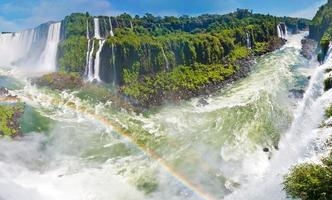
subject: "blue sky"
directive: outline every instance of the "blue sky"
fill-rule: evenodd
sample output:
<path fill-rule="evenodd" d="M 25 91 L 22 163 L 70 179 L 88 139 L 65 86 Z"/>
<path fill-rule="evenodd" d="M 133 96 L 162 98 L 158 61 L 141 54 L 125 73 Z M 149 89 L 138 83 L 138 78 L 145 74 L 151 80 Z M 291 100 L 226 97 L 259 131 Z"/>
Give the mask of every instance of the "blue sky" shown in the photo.
<path fill-rule="evenodd" d="M 290 16 L 311 18 L 317 10 L 319 6 L 327 2 L 327 0 L 23 0 L 0 0 L 0 31 L 15 31 L 36 26 L 44 22 L 54 20 L 60 20 L 65 16 L 73 12 L 89 12 L 94 15 L 117 15 L 123 12 L 126 12 L 133 15 L 137 14 L 142 15 L 148 12 L 157 15 L 181 15 L 185 14 L 192 15 L 197 15 L 205 13 L 215 13 L 222 14 L 233 11 L 237 8 L 245 8 L 252 9 L 254 12 L 265 13 L 282 16 L 286 15 Z"/>

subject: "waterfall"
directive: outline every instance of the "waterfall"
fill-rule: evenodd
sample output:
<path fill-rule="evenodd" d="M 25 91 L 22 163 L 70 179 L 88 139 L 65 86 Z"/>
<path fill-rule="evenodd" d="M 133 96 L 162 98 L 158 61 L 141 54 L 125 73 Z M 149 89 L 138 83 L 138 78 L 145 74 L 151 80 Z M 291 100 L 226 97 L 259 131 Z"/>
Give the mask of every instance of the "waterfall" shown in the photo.
<path fill-rule="evenodd" d="M 86 63 L 85 72 L 85 76 L 87 76 L 89 72 L 89 63 L 90 47 L 90 43 L 91 39 L 90 41 L 89 30 L 89 24 L 87 19 L 87 25 L 86 30 L 87 34 L 86 32 L 86 37 L 88 41 L 88 45 L 86 55 Z"/>
<path fill-rule="evenodd" d="M 94 80 L 101 81 L 100 76 L 100 55 L 102 51 L 102 49 L 106 41 L 105 39 L 101 39 L 100 41 L 99 39 L 99 48 L 97 52 L 96 51 L 96 56 L 94 66 L 95 70 L 94 71 Z"/>
<path fill-rule="evenodd" d="M 111 17 L 109 17 L 110 30 L 110 34 L 113 38 L 114 37 L 113 28 L 112 24 Z"/>
<path fill-rule="evenodd" d="M 116 78 L 117 80 L 116 74 L 117 74 L 115 62 L 115 53 L 114 46 L 113 42 L 111 46 L 112 50 L 111 48 L 112 54 L 112 65 L 114 70 L 113 73 L 113 85 L 117 84 L 116 83 Z"/>
<path fill-rule="evenodd" d="M 99 18 L 94 18 L 94 37 L 97 39 L 101 39 L 100 30 Z"/>
<path fill-rule="evenodd" d="M 287 39 L 288 34 L 287 27 L 285 24 L 281 23 L 280 22 L 277 26 L 278 37 L 283 39 Z"/>
<path fill-rule="evenodd" d="M 92 42 L 92 46 L 91 50 L 89 54 L 88 70 L 88 80 L 93 80 L 93 55 L 95 43 L 95 40 L 91 40 L 94 42 Z"/>
<path fill-rule="evenodd" d="M 23 66 L 30 75 L 32 71 L 39 73 L 44 73 L 54 71 L 56 70 L 56 63 L 58 44 L 60 40 L 61 28 L 61 22 L 44 24 L 43 24 L 36 28 L 15 33 L 8 33 L 0 35 L 0 49 L 1 53 L 0 58 L 0 65 L 7 67 L 18 67 L 23 68 Z"/>
<path fill-rule="evenodd" d="M 133 26 L 133 24 L 131 20 L 130 22 L 130 26 L 132 30 L 134 29 Z"/>
<path fill-rule="evenodd" d="M 94 60 L 93 57 L 95 43 L 95 40 L 93 40 L 91 50 L 90 52 L 90 41 L 88 23 L 87 24 L 87 32 L 88 46 L 86 62 L 86 74 L 89 81 L 91 81 L 95 80 L 99 82 L 101 81 L 100 75 L 101 55 L 100 55 L 102 51 L 104 45 L 106 41 L 105 39 L 101 37 L 100 33 L 100 29 L 99 18 L 94 18 L 94 38 L 98 40 L 99 47 L 96 53 L 95 58 Z"/>
<path fill-rule="evenodd" d="M 0 37 L 0 49 L 1 53 L 0 58 L 0 64 L 3 66 L 10 66 L 14 65 L 14 63 L 28 53 L 31 48 L 32 43 L 35 37 L 35 29 L 30 29 L 32 30 L 27 30 L 22 32 L 1 34 Z"/>
<path fill-rule="evenodd" d="M 111 47 L 112 56 L 112 60 L 111 64 L 114 70 L 113 71 L 113 85 L 117 84 L 116 83 L 116 73 L 117 75 L 116 71 L 115 58 L 115 54 L 114 45 L 112 42 Z M 111 17 L 109 17 L 110 31 L 111 38 L 112 37 L 114 37 L 113 27 L 112 24 Z"/>
<path fill-rule="evenodd" d="M 46 46 L 41 57 L 40 65 L 42 66 L 43 70 L 47 71 L 48 72 L 52 71 L 56 71 L 56 59 L 58 47 L 58 44 L 60 40 L 60 36 L 61 22 L 56 23 L 52 24 L 51 24 L 49 28 L 48 33 L 46 44 Z"/>
<path fill-rule="evenodd" d="M 166 66 L 166 69 L 168 72 L 169 68 L 169 62 L 164 50 L 163 46 L 161 49 L 165 62 Z"/>
<path fill-rule="evenodd" d="M 246 35 L 246 39 L 247 47 L 249 49 L 253 48 L 252 47 L 250 35 L 247 31 Z"/>

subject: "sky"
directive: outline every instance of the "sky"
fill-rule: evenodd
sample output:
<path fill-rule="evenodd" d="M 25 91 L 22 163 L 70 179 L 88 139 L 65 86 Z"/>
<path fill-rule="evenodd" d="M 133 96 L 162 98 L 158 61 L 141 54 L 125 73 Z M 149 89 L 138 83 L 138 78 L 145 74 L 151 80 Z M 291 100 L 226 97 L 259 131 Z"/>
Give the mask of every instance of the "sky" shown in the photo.
<path fill-rule="evenodd" d="M 124 12 L 134 15 L 143 15 L 146 13 L 151 13 L 155 15 L 166 16 L 172 15 L 176 16 L 185 15 L 196 15 L 208 13 L 213 14 L 223 14 L 234 11 L 238 8 L 246 8 L 252 10 L 256 13 L 270 14 L 280 16 L 286 16 L 312 18 L 319 7 L 328 0 L 0 0 L 0 32 L 7 31 L 16 31 L 35 27 L 40 24 L 49 21 L 57 21 L 62 19 L 67 15 L 74 12 L 88 12 L 93 15 L 118 15 Z"/>

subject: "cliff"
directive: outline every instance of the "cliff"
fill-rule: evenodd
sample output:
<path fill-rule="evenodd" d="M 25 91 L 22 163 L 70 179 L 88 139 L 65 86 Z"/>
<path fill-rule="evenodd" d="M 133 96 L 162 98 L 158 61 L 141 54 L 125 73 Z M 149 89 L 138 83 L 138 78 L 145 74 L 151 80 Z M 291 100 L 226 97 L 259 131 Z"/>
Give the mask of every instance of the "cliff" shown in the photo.
<path fill-rule="evenodd" d="M 332 30 L 332 1 L 330 0 L 328 2 L 328 3 L 320 7 L 318 11 L 310 24 L 309 29 L 309 37 L 316 40 L 320 42 L 320 46 L 322 50 L 322 52 L 319 56 L 318 58 L 321 62 L 322 61 L 326 54 L 331 40 Z"/>
<path fill-rule="evenodd" d="M 179 17 L 158 17 L 148 14 L 142 17 L 125 14 L 115 17 L 109 17 L 103 16 L 93 17 L 88 14 L 73 14 L 65 18 L 62 23 L 61 41 L 59 47 L 58 56 L 59 70 L 67 72 L 74 72 L 91 81 L 110 83 L 119 87 L 120 94 L 144 105 L 157 105 L 166 99 L 180 99 L 194 96 L 219 85 L 234 76 L 238 77 L 240 71 L 248 71 L 247 66 L 244 61 L 256 55 L 260 55 L 273 50 L 283 44 L 284 40 L 280 34 L 285 35 L 288 29 L 294 32 L 308 28 L 308 20 L 284 17 L 276 17 L 269 15 L 254 14 L 248 10 L 238 9 L 236 12 L 224 15 L 203 15 L 196 17 L 183 16 Z M 244 64 L 246 69 L 240 69 Z"/>

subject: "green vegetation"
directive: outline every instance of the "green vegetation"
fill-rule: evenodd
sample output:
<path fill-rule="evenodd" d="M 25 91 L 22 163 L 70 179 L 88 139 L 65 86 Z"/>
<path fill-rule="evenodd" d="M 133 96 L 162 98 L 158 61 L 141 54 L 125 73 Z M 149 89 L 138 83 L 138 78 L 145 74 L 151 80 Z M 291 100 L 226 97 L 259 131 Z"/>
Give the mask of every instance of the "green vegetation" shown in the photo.
<path fill-rule="evenodd" d="M 326 109 L 325 112 L 325 117 L 328 118 L 332 117 L 332 105 Z"/>
<path fill-rule="evenodd" d="M 320 8 L 313 19 L 310 25 L 310 38 L 315 39 L 318 41 L 320 41 L 320 45 L 322 50 L 322 54 L 318 57 L 319 61 L 323 60 L 326 54 L 331 40 L 332 32 L 332 1 L 330 0 L 328 2 L 328 3 L 320 7 Z"/>
<path fill-rule="evenodd" d="M 122 90 L 125 94 L 139 100 L 142 104 L 154 104 L 154 102 L 150 102 L 157 96 L 160 98 L 175 99 L 182 97 L 173 95 L 181 92 L 194 93 L 198 91 L 201 87 L 209 83 L 218 83 L 224 80 L 235 72 L 235 68 L 233 66 L 215 65 L 208 65 L 196 64 L 191 67 L 183 66 L 178 66 L 173 70 L 169 72 L 160 72 L 154 76 L 148 77 L 144 77 L 144 80 L 139 80 L 138 71 L 136 70 L 131 71 L 125 70 L 124 73 L 124 79 L 125 83 Z"/>
<path fill-rule="evenodd" d="M 302 164 L 293 168 L 290 174 L 286 176 L 284 184 L 285 186 L 285 190 L 290 197 L 295 198 L 299 198 L 303 200 L 328 200 L 332 199 L 332 153 L 326 158 L 322 160 L 322 164 Z"/>
<path fill-rule="evenodd" d="M 1 104 L 0 107 L 0 136 L 14 137 L 19 135 L 21 134 L 20 130 L 20 126 L 18 122 L 18 121 L 22 114 L 24 110 L 24 108 L 23 104 L 17 103 L 19 104 L 12 104 L 14 105 L 8 104 Z"/>
<path fill-rule="evenodd" d="M 70 72 L 74 72 L 79 73 L 83 75 L 86 60 L 84 55 L 86 54 L 87 48 L 87 40 L 84 36 L 80 36 L 78 37 L 71 37 L 68 39 L 63 41 L 59 44 L 58 51 L 59 49 L 58 54 L 60 58 L 59 61 L 60 71 Z"/>
<path fill-rule="evenodd" d="M 136 181 L 136 185 L 138 189 L 143 191 L 147 194 L 149 194 L 157 190 L 158 188 L 158 180 L 157 182 L 156 177 L 151 174 L 150 174 L 145 173 L 140 176 L 139 177 Z"/>
<path fill-rule="evenodd" d="M 235 12 L 224 15 L 203 15 L 196 17 L 183 16 L 179 17 L 160 17 L 147 14 L 141 17 L 137 16 L 132 17 L 126 13 L 115 17 L 98 16 L 100 24 L 100 34 L 108 38 L 103 49 L 102 56 L 101 78 L 107 83 L 115 82 L 119 86 L 121 95 L 141 104 L 147 104 L 149 101 L 156 105 L 165 99 L 176 99 L 197 94 L 207 86 L 221 83 L 233 74 L 241 69 L 239 61 L 253 55 L 261 55 L 271 51 L 280 46 L 283 41 L 277 37 L 277 25 L 282 22 L 295 29 L 305 29 L 308 25 L 308 20 L 284 17 L 276 17 L 269 15 L 254 14 L 246 9 L 239 9 Z M 81 14 L 77 13 L 66 17 L 63 24 L 64 39 L 59 46 L 58 60 L 61 72 L 76 73 L 83 77 L 85 69 L 86 55 L 88 46 L 86 36 L 87 24 L 89 28 L 88 36 L 92 39 L 94 30 L 93 17 L 88 14 Z M 115 37 L 110 37 L 109 33 L 111 20 Z M 252 44 L 251 48 L 247 48 L 247 39 L 249 35 Z M 94 57 L 99 43 L 95 40 Z M 83 90 L 82 94 L 89 93 L 89 90 Z"/>
<path fill-rule="evenodd" d="M 88 13 L 85 14 L 81 13 L 74 13 L 69 16 L 65 17 L 65 18 L 62 22 L 64 29 L 63 37 L 66 39 L 70 38 L 72 36 L 78 36 L 76 35 L 85 36 L 86 34 L 86 27 L 87 21 L 89 18 L 90 17 Z"/>
<path fill-rule="evenodd" d="M 82 87 L 83 83 L 81 79 L 78 75 L 74 73 L 56 72 L 54 73 L 48 74 L 34 80 L 34 83 L 41 87 L 48 87 L 57 90 L 67 90 L 78 89 Z"/>

